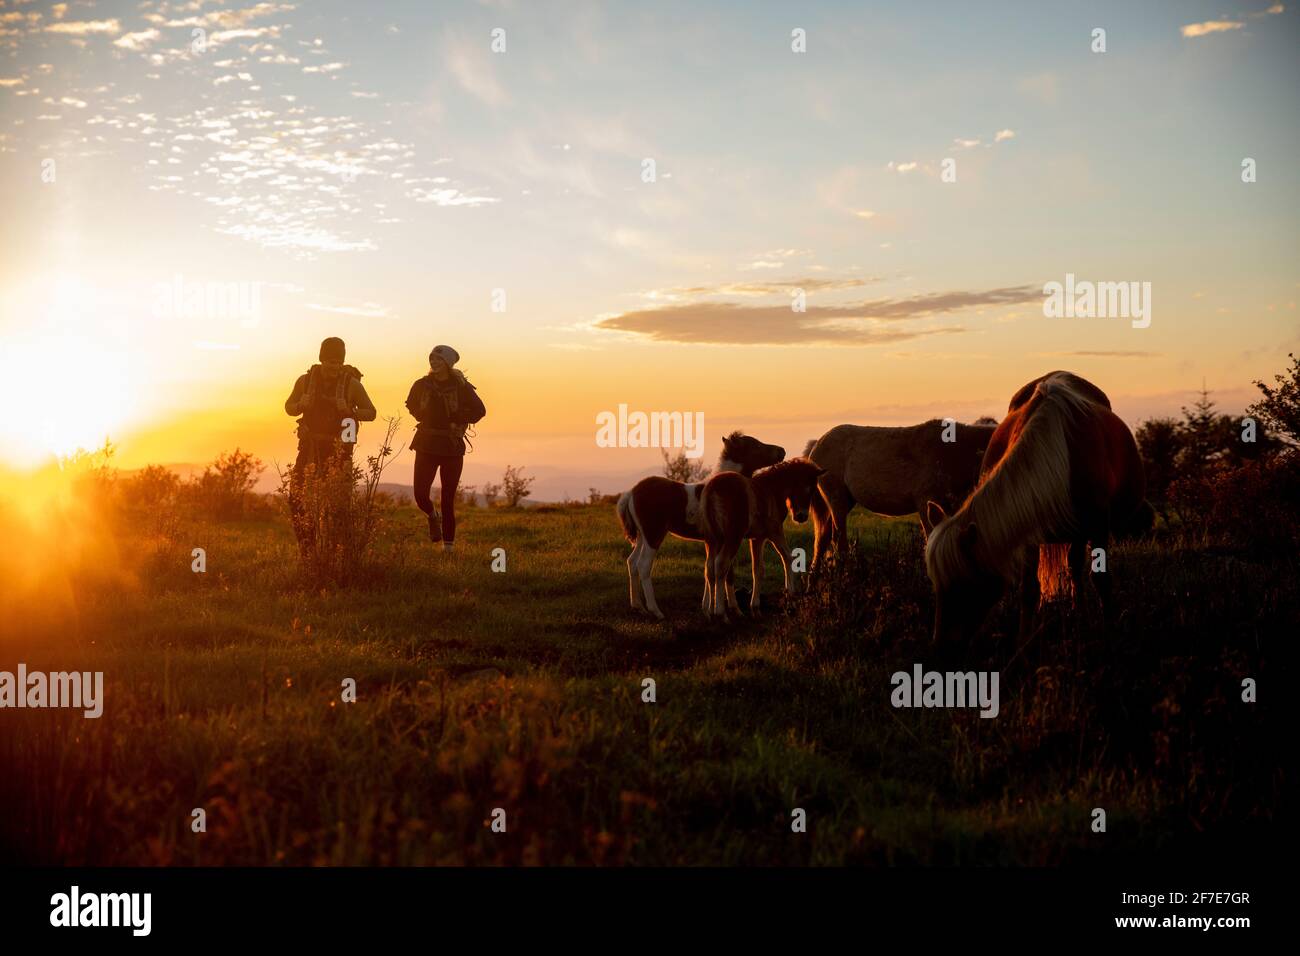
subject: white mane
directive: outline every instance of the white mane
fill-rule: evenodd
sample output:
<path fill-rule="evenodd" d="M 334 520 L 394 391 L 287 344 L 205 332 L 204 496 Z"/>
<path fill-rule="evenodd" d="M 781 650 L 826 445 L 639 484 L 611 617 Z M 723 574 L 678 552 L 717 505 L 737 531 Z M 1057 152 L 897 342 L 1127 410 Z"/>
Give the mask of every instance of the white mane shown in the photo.
<path fill-rule="evenodd" d="M 936 583 L 941 585 L 981 567 L 1010 579 L 1018 570 L 1023 546 L 1041 543 L 1043 532 L 1050 529 L 1059 533 L 1070 528 L 1075 522 L 1070 492 L 1070 455 L 1069 426 L 1094 403 L 1074 390 L 1057 375 L 1040 381 L 1036 391 L 1043 404 L 1032 412 L 1015 443 L 955 514 L 934 528 L 926 544 L 926 564 Z M 973 522 L 977 527 L 973 560 L 959 547 L 959 532 Z"/>

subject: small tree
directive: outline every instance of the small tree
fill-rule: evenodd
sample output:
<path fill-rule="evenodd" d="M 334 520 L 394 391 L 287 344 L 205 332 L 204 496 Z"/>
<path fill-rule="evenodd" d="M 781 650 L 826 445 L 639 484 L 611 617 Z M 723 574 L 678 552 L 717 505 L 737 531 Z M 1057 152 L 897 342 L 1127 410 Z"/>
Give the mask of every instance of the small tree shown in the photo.
<path fill-rule="evenodd" d="M 242 452 L 237 447 L 233 452 L 221 454 L 204 470 L 203 474 L 192 478 L 185 489 L 196 508 L 219 520 L 235 519 L 244 516 L 248 497 L 263 469 L 263 462 L 251 454 Z"/>
<path fill-rule="evenodd" d="M 530 487 L 534 481 L 535 477 L 525 477 L 522 467 L 507 466 L 503 475 L 502 488 L 503 499 L 507 507 L 517 507 L 522 500 L 531 495 Z"/>
<path fill-rule="evenodd" d="M 663 470 L 664 476 L 672 480 L 688 483 L 701 482 L 707 477 L 709 470 L 701 461 L 687 457 L 684 450 L 680 450 L 675 456 L 670 457 L 667 450 L 660 450 L 664 463 Z"/>
<path fill-rule="evenodd" d="M 1291 365 L 1285 374 L 1274 375 L 1275 385 L 1269 386 L 1258 380 L 1253 383 L 1264 396 L 1248 408 L 1247 413 L 1258 420 L 1285 442 L 1294 446 L 1300 444 L 1300 359 L 1290 352 Z"/>
<path fill-rule="evenodd" d="M 594 487 L 589 487 L 588 492 L 588 504 L 599 504 L 603 497 L 600 491 Z"/>
<path fill-rule="evenodd" d="M 501 486 L 499 483 L 487 482 L 483 487 L 483 492 L 486 508 L 492 508 L 501 492 Z"/>
<path fill-rule="evenodd" d="M 392 510 L 392 501 L 378 491 L 384 471 L 394 458 L 393 442 L 401 420 L 394 417 L 386 419 L 386 431 L 380 447 L 374 456 L 367 456 L 365 468 L 356 465 L 336 447 L 337 458 L 331 466 L 319 470 L 313 463 L 297 473 L 292 469 L 280 471 L 280 493 L 294 525 L 304 577 L 315 586 L 346 586 L 376 573 L 379 566 L 373 559 L 373 547 L 377 534 Z"/>
<path fill-rule="evenodd" d="M 1202 386 L 1199 399 L 1190 408 L 1182 407 L 1184 419 L 1181 425 L 1182 446 L 1179 463 L 1179 471 L 1182 476 L 1199 476 L 1209 469 L 1221 452 L 1222 431 L 1219 424 L 1219 414 L 1209 392 Z"/>
<path fill-rule="evenodd" d="M 59 468 L 87 495 L 106 498 L 111 494 L 117 477 L 111 462 L 117 448 L 106 437 L 103 445 L 90 452 L 78 447 L 71 456 L 66 456 L 59 459 Z"/>
<path fill-rule="evenodd" d="M 458 496 L 460 503 L 468 507 L 475 507 L 477 504 L 477 487 L 473 485 L 461 485 L 458 489 Z"/>

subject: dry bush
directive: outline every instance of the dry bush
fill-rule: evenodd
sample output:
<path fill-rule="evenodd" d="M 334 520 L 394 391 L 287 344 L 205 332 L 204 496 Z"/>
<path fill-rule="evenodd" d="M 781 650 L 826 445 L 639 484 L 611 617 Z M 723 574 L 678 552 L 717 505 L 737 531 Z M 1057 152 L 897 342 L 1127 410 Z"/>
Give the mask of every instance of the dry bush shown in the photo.
<path fill-rule="evenodd" d="M 233 452 L 221 454 L 200 474 L 183 485 L 180 490 L 180 500 L 197 513 L 217 521 L 238 520 L 247 517 L 256 506 L 251 492 L 264 468 L 261 460 L 236 448 Z"/>
<path fill-rule="evenodd" d="M 368 457 L 364 468 L 351 463 L 319 472 L 315 467 L 308 467 L 301 476 L 294 476 L 292 469 L 278 471 L 281 480 L 279 493 L 295 523 L 302 570 L 307 581 L 314 586 L 346 586 L 373 577 L 378 571 L 378 563 L 373 560 L 372 546 L 383 521 L 395 508 L 394 498 L 377 490 L 383 474 L 395 455 L 392 442 L 400 423 L 399 418 L 389 418 L 382 446 L 375 455 Z"/>
<path fill-rule="evenodd" d="M 1205 538 L 1235 548 L 1264 553 L 1294 553 L 1300 538 L 1300 453 L 1290 453 L 1175 481 L 1170 488 L 1170 502 L 1181 518 L 1184 534 Z"/>

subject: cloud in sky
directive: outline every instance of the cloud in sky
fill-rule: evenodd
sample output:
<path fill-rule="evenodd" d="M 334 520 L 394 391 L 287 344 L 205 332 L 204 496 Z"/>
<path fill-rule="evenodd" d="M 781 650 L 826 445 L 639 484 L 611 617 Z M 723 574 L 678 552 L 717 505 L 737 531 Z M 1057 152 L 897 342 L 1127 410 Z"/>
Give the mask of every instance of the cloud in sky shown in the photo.
<path fill-rule="evenodd" d="M 726 302 L 693 302 L 657 309 L 635 310 L 600 319 L 593 325 L 595 329 L 631 333 L 659 342 L 731 345 L 847 345 L 862 346 L 894 343 L 927 336 L 965 331 L 962 327 L 919 328 L 887 327 L 885 323 L 903 322 L 980 307 L 990 307 L 1042 300 L 1041 287 L 1021 286 L 981 291 L 959 291 L 927 294 L 908 298 L 873 300 L 854 305 L 809 307 L 805 312 L 794 312 L 790 305 L 752 306 Z"/>
<path fill-rule="evenodd" d="M 359 305 L 330 305 L 308 304 L 307 308 L 311 310 L 362 317 L 375 318 L 390 318 L 390 310 L 388 306 L 372 302 L 366 302 Z"/>
<path fill-rule="evenodd" d="M 1188 24 L 1181 27 L 1181 32 L 1184 37 L 1200 37 L 1220 32 L 1224 32 L 1241 28 L 1244 24 L 1239 21 L 1206 21 L 1199 23 Z"/>
<path fill-rule="evenodd" d="M 1112 350 L 1108 351 L 1096 350 L 1078 350 L 1076 351 L 1062 352 L 1053 354 L 1064 356 L 1118 358 L 1152 358 L 1159 357 L 1160 353 L 1156 352 L 1135 350 Z"/>
<path fill-rule="evenodd" d="M 1240 19 L 1221 19 L 1183 25 L 1180 29 L 1181 35 L 1186 38 L 1192 38 L 1208 36 L 1240 29 L 1244 26 L 1244 21 Z M 1246 15 L 1252 18 L 1256 18 L 1285 13 L 1285 6 L 1281 3 L 1276 3 L 1265 10 Z"/>
<path fill-rule="evenodd" d="M 107 20 L 87 21 L 64 21 L 48 24 L 43 28 L 47 32 L 80 36 L 101 33 L 116 34 L 121 31 L 120 23 L 116 18 Z"/>
<path fill-rule="evenodd" d="M 758 297 L 784 294 L 789 295 L 794 289 L 802 289 L 806 292 L 830 292 L 859 288 L 877 280 L 857 277 L 838 279 L 805 277 L 779 280 L 761 281 L 730 282 L 707 285 L 681 286 L 651 290 L 640 295 L 651 300 L 673 300 L 723 295 L 750 297 Z"/>
<path fill-rule="evenodd" d="M 123 48 L 134 51 L 141 50 L 159 38 L 161 34 L 157 29 L 150 28 L 145 30 L 125 34 L 114 41 L 114 45 Z"/>
<path fill-rule="evenodd" d="M 444 55 L 446 67 L 459 85 L 467 92 L 491 106 L 500 106 L 509 102 L 510 96 L 498 80 L 494 66 L 490 58 L 494 56 L 485 45 L 474 44 L 461 37 L 449 37 L 444 46 Z"/>

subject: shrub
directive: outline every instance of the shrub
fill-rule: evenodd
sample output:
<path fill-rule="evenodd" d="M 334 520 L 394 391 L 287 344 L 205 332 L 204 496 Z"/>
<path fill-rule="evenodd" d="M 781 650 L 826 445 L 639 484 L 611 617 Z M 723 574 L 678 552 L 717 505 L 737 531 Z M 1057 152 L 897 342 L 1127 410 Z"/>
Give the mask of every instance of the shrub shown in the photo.
<path fill-rule="evenodd" d="M 181 490 L 183 499 L 198 512 L 218 521 L 235 520 L 245 517 L 249 512 L 252 489 L 264 468 L 261 460 L 236 448 L 233 452 L 221 454 L 199 475 L 192 478 Z"/>
<path fill-rule="evenodd" d="M 119 481 L 118 488 L 121 505 L 130 514 L 143 514 L 156 509 L 174 507 L 182 484 L 180 477 L 165 467 L 157 465 L 151 465 Z"/>
<path fill-rule="evenodd" d="M 680 451 L 674 456 L 670 457 L 667 450 L 661 450 L 664 464 L 663 469 L 664 476 L 672 480 L 688 483 L 702 482 L 707 476 L 710 470 L 701 462 L 687 457 L 684 450 Z"/>
<path fill-rule="evenodd" d="M 1247 411 L 1293 446 L 1300 443 L 1300 360 L 1293 354 L 1289 354 L 1292 364 L 1285 375 L 1275 375 L 1275 386 L 1270 386 L 1258 381 L 1254 383 L 1264 397 L 1250 407 Z"/>
<path fill-rule="evenodd" d="M 522 467 L 507 466 L 503 475 L 502 488 L 503 499 L 507 507 L 516 508 L 522 500 L 531 495 L 530 487 L 534 481 L 535 477 L 525 477 Z"/>
<path fill-rule="evenodd" d="M 375 456 L 368 457 L 364 468 L 351 463 L 319 472 L 313 465 L 297 476 L 291 470 L 281 470 L 279 493 L 288 508 L 297 538 L 302 572 L 313 588 L 329 585 L 341 587 L 363 581 L 375 573 L 371 550 L 377 531 L 394 506 L 392 497 L 377 491 L 383 472 L 393 459 L 392 441 L 400 423 L 399 418 L 389 418 L 383 443 Z"/>
<path fill-rule="evenodd" d="M 1182 520 L 1184 534 L 1203 536 L 1228 546 L 1265 555 L 1295 552 L 1300 541 L 1300 453 L 1289 453 L 1178 480 L 1170 486 L 1169 500 Z"/>

